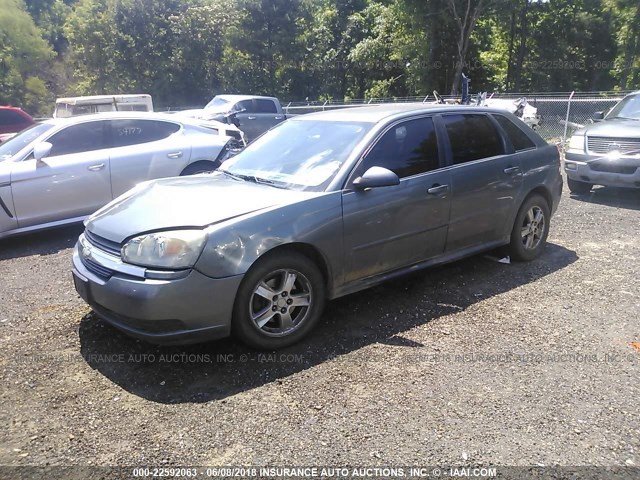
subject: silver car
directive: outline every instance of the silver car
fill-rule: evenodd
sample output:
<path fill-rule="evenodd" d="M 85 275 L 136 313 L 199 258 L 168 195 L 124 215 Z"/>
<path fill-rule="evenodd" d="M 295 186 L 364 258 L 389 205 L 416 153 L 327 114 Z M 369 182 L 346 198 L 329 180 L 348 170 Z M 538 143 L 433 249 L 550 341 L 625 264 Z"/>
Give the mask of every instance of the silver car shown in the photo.
<path fill-rule="evenodd" d="M 80 221 L 141 181 L 164 177 L 193 174 L 213 170 L 243 145 L 243 135 L 236 127 L 217 123 L 192 121 L 175 118 L 165 114 L 121 113 L 90 115 L 65 119 L 51 119 L 35 125 L 0 145 L 0 238 L 13 234 Z"/>
<path fill-rule="evenodd" d="M 507 245 L 514 260 L 532 260 L 542 252 L 549 230 L 550 220 L 559 203 L 562 186 L 558 151 L 510 113 L 485 107 L 396 105 L 369 107 L 305 115 L 289 119 L 265 134 L 211 174 L 151 181 L 128 192 L 90 217 L 73 253 L 73 274 L 77 291 L 99 316 L 128 334 L 157 343 L 199 342 L 235 333 L 245 344 L 270 350 L 288 345 L 308 334 L 321 315 L 325 301 L 355 292 L 411 271 Z"/>

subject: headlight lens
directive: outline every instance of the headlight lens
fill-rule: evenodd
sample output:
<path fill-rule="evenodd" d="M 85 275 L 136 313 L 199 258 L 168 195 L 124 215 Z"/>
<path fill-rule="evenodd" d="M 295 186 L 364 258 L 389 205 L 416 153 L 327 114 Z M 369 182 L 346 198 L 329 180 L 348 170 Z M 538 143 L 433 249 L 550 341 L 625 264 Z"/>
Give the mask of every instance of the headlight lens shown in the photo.
<path fill-rule="evenodd" d="M 583 135 L 573 135 L 570 140 L 569 145 L 569 149 L 572 150 L 577 150 L 584 151 L 585 141 L 585 136 Z"/>
<path fill-rule="evenodd" d="M 159 232 L 142 235 L 134 238 L 125 244 L 121 250 L 121 255 L 124 262 L 142 266 L 175 269 L 192 267 L 202 252 L 207 237 L 205 232 L 201 230 L 175 230 L 173 231 Z"/>

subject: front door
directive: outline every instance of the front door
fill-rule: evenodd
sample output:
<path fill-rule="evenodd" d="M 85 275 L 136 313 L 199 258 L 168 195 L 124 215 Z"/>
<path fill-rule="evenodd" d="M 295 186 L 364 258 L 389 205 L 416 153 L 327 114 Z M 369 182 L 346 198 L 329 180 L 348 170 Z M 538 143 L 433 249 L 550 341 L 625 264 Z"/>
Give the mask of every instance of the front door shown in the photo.
<path fill-rule="evenodd" d="M 109 170 L 109 156 L 105 146 L 105 121 L 90 121 L 67 127 L 46 139 L 52 146 L 50 155 L 39 162 L 31 156 L 24 160 L 12 163 L 11 180 L 11 187 L 18 227 L 25 227 L 90 215 L 112 199 Z"/>
<path fill-rule="evenodd" d="M 364 191 L 354 189 L 348 184 L 343 194 L 343 213 L 345 260 L 345 284 L 414 264 L 443 253 L 446 240 L 450 201 L 449 189 L 450 173 L 441 169 L 437 137 L 432 118 L 426 117 L 396 123 L 384 133 L 356 168 L 349 181 L 353 181 L 371 167 L 380 166 L 393 171 L 400 177 L 400 185 L 376 188 Z"/>

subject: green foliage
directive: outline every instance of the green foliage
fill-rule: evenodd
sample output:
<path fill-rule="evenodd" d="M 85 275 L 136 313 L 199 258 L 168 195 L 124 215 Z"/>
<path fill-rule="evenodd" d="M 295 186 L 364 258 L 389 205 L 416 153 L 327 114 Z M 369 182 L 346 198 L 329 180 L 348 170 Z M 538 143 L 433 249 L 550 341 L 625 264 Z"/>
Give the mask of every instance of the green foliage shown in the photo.
<path fill-rule="evenodd" d="M 26 0 L 0 0 L 0 102 L 22 105 L 34 114 L 47 113 L 55 96 L 66 95 L 145 92 L 153 95 L 156 106 L 198 106 L 220 93 L 250 93 L 276 95 L 288 100 L 398 97 L 430 94 L 434 89 L 444 93 L 457 84 L 461 70 L 472 78 L 472 91 L 637 89 L 640 82 L 640 3 L 636 0 Z"/>

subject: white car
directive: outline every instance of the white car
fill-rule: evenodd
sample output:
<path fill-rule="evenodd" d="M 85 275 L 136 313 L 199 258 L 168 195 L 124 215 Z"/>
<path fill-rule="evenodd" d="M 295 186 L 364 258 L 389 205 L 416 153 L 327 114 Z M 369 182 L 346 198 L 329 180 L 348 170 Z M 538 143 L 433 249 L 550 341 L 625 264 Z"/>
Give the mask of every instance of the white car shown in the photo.
<path fill-rule="evenodd" d="M 223 161 L 237 153 L 245 144 L 243 134 L 233 126 L 211 122 L 183 119 L 160 113 L 113 112 L 62 119 L 51 119 L 34 125 L 0 145 L 0 238 L 14 234 L 81 221 L 87 216 L 142 181 L 159 178 L 195 174 L 215 170 Z"/>

